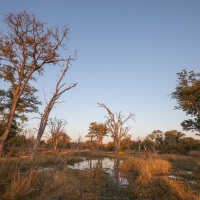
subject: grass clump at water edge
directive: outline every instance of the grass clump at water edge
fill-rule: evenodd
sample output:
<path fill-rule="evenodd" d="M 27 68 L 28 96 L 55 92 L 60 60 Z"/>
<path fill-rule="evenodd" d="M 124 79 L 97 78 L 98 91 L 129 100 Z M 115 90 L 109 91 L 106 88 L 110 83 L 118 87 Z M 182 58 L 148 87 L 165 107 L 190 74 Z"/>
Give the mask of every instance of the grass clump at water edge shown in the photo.
<path fill-rule="evenodd" d="M 140 184 L 146 183 L 151 180 L 152 177 L 156 175 L 161 175 L 168 174 L 170 169 L 172 168 L 171 164 L 167 161 L 166 160 L 162 160 L 159 156 L 149 156 L 151 157 L 141 158 L 129 158 L 129 159 L 124 161 L 121 165 L 121 169 L 123 170 L 134 171 L 136 170 L 139 174 L 139 176 L 136 181 L 138 183 L 142 183 Z"/>
<path fill-rule="evenodd" d="M 177 180 L 178 179 L 173 180 L 163 175 L 167 175 L 172 168 L 172 164 L 167 161 L 163 159 L 157 155 L 152 155 L 140 158 L 130 158 L 122 163 L 120 167 L 122 170 L 127 172 L 130 174 L 137 173 L 137 178 L 132 183 L 132 187 L 135 199 L 151 199 L 182 200 L 200 200 L 200 195 L 195 193 L 192 189 L 185 184 Z"/>

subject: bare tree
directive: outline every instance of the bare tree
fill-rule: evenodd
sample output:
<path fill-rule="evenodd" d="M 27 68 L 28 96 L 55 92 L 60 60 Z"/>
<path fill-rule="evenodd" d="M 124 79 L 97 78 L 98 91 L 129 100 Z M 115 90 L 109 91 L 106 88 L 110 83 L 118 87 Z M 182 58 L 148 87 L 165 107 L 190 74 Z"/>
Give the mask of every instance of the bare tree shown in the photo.
<path fill-rule="evenodd" d="M 5 143 L 5 142 L 8 137 L 9 131 L 14 118 L 17 105 L 20 98 L 31 81 L 35 81 L 36 79 L 35 75 L 37 71 L 39 75 L 43 74 L 45 66 L 51 64 L 55 65 L 67 60 L 60 55 L 60 48 L 66 49 L 64 43 L 68 36 L 69 28 L 65 27 L 61 29 L 57 26 L 53 28 L 46 27 L 46 24 L 37 19 L 35 15 L 29 14 L 25 11 L 16 14 L 12 12 L 5 16 L 4 21 L 7 26 L 7 33 L 4 35 L 5 31 L 0 32 L 0 59 L 2 62 L 0 68 L 0 78 L 1 78 L 8 83 L 13 86 L 13 98 L 8 116 L 4 133 L 0 137 L 0 157 L 2 157 L 2 153 Z"/>
<path fill-rule="evenodd" d="M 56 85 L 56 88 L 54 93 L 52 97 L 49 102 L 48 102 L 46 106 L 40 122 L 39 131 L 38 129 L 37 137 L 35 141 L 33 149 L 31 155 L 31 160 L 33 160 L 34 159 L 38 148 L 40 143 L 40 141 L 44 132 L 48 121 L 49 115 L 54 105 L 61 96 L 62 94 L 66 92 L 66 91 L 71 89 L 77 85 L 77 83 L 71 85 L 65 88 L 63 87 L 67 84 L 65 83 L 62 84 L 61 82 L 69 68 L 70 62 L 73 60 L 75 60 L 75 58 L 71 58 L 71 56 L 69 56 L 69 57 L 67 60 L 66 66 L 61 75 L 61 76 L 58 81 Z"/>
<path fill-rule="evenodd" d="M 53 119 L 50 118 L 48 123 L 47 124 L 48 128 L 49 126 L 51 136 L 54 149 L 56 151 L 57 149 L 59 137 L 65 132 L 65 127 L 67 123 L 67 121 L 62 119 L 57 119 L 56 117 Z"/>
<path fill-rule="evenodd" d="M 98 103 L 99 107 L 105 108 L 108 114 L 106 117 L 107 119 L 106 125 L 108 129 L 108 130 L 113 138 L 114 142 L 114 150 L 117 155 L 119 153 L 119 149 L 121 142 L 122 139 L 126 136 L 129 131 L 131 127 L 124 127 L 125 123 L 130 119 L 134 119 L 134 114 L 132 113 L 130 113 L 126 118 L 123 114 L 122 116 L 122 112 L 116 113 L 111 112 L 106 105 L 102 103 Z"/>

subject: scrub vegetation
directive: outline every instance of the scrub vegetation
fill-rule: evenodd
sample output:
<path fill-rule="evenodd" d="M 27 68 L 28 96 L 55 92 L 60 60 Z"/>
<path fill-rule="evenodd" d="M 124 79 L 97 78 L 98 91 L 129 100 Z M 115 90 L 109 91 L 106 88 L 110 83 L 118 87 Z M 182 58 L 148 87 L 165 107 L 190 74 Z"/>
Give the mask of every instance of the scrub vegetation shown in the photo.
<path fill-rule="evenodd" d="M 51 151 L 39 152 L 34 161 L 30 161 L 30 157 L 23 156 L 19 157 L 9 157 L 1 159 L 0 164 L 0 197 L 7 200 L 12 199 L 73 199 L 137 199 L 186 199 L 195 200 L 200 199 L 200 159 L 189 156 L 174 155 L 168 154 L 163 155 L 142 153 L 143 152 L 121 153 L 117 157 L 123 161 L 121 161 L 118 169 L 120 174 L 127 179 L 129 184 L 121 186 L 114 181 L 103 168 L 97 167 L 83 170 L 73 169 L 68 166 L 81 161 L 82 161 L 84 156 L 88 159 L 102 157 L 106 156 L 112 158 L 117 156 L 111 153 L 95 151 L 91 157 L 90 151 L 71 151 L 69 150 L 58 153 Z M 187 177 L 181 176 L 181 172 L 186 170 L 191 170 Z M 168 176 L 172 174 L 177 177 L 172 179 Z M 193 183 L 189 183 L 189 179 L 195 180 Z"/>

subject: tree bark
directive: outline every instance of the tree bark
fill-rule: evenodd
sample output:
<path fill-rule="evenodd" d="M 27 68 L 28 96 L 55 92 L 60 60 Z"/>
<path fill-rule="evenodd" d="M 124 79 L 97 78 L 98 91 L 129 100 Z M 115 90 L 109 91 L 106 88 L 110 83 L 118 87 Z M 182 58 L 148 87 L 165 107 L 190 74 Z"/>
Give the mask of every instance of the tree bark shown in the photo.
<path fill-rule="evenodd" d="M 35 140 L 33 148 L 31 153 L 31 157 L 30 157 L 32 161 L 35 158 L 38 148 L 40 144 L 41 139 L 47 124 L 49 114 L 51 110 L 51 109 L 52 108 L 48 109 L 48 106 L 45 110 L 45 112 L 41 120 L 40 125 L 37 136 L 36 140 Z"/>
<path fill-rule="evenodd" d="M 35 158 L 36 154 L 37 151 L 40 143 L 41 139 L 46 127 L 49 115 L 50 112 L 55 102 L 55 99 L 52 98 L 50 102 L 47 106 L 41 120 L 40 125 L 38 132 L 38 134 L 34 144 L 34 146 L 31 153 L 31 157 L 30 157 L 32 161 Z"/>
<path fill-rule="evenodd" d="M 114 146 L 115 154 L 117 154 L 118 156 L 119 152 L 119 142 L 117 138 L 115 138 L 114 142 Z"/>

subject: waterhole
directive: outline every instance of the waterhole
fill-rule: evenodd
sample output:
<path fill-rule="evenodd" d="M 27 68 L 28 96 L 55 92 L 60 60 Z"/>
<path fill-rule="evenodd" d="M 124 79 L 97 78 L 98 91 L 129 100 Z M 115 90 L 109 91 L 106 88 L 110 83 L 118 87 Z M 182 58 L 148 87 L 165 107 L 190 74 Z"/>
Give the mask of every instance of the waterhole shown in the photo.
<path fill-rule="evenodd" d="M 95 159 L 85 159 L 72 165 L 68 165 L 69 167 L 73 169 L 83 170 L 90 169 L 88 170 L 97 169 L 103 169 L 109 176 L 114 182 L 116 184 L 119 186 L 127 186 L 129 183 L 127 179 L 120 173 L 119 166 L 122 161 L 116 158 L 115 159 L 107 158 L 99 158 Z"/>

